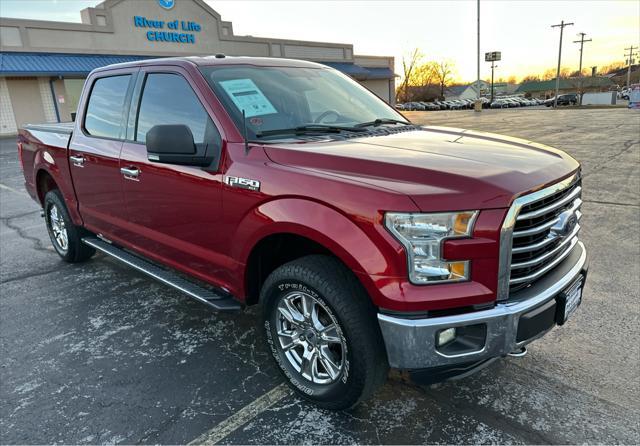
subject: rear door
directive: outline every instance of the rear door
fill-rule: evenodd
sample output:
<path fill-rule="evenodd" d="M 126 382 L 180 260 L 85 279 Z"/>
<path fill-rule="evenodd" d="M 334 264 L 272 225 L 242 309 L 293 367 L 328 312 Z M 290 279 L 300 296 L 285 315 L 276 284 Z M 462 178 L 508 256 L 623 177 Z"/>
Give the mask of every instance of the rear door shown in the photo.
<path fill-rule="evenodd" d="M 102 72 L 88 79 L 85 97 L 82 104 L 82 113 L 78 116 L 79 120 L 69 146 L 69 157 L 71 174 L 79 206 L 79 211 L 86 226 L 94 232 L 117 237 L 123 235 L 123 226 L 126 215 L 122 194 L 122 176 L 119 169 L 119 159 L 125 133 L 126 117 L 128 110 L 128 103 L 134 84 L 135 71 Z"/>
<path fill-rule="evenodd" d="M 124 196 L 127 212 L 130 232 L 128 240 L 136 250 L 163 263 L 211 282 L 218 266 L 229 267 L 225 263 L 228 258 L 220 254 L 220 242 L 224 235 L 219 231 L 221 216 L 222 175 L 217 172 L 217 166 L 202 167 L 167 164 L 149 161 L 145 144 L 146 134 L 154 125 L 183 124 L 190 128 L 196 144 L 212 143 L 221 148 L 222 139 L 218 128 L 197 94 L 197 87 L 190 82 L 186 72 L 177 67 L 148 67 L 141 70 L 132 101 L 127 140 L 123 145 L 120 168 L 127 173 L 122 175 Z"/>

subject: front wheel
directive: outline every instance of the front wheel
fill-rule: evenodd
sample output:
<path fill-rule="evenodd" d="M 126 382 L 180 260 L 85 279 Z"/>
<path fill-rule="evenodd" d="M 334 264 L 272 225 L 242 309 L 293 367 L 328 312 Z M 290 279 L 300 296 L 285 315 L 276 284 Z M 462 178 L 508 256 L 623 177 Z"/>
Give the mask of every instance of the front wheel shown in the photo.
<path fill-rule="evenodd" d="M 336 259 L 324 256 L 315 255 L 302 258 L 284 265 L 274 271 L 267 279 L 262 289 L 263 319 L 268 345 L 288 384 L 301 396 L 326 409 L 346 409 L 369 397 L 386 379 L 388 368 L 387 361 L 374 307 L 354 275 Z"/>

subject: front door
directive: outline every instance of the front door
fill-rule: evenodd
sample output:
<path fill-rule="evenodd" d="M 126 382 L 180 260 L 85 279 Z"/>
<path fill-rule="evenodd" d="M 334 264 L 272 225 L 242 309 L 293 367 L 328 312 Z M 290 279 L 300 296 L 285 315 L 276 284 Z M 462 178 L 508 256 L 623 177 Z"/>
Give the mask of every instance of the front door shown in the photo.
<path fill-rule="evenodd" d="M 215 165 L 208 168 L 167 164 L 149 161 L 145 144 L 147 132 L 156 125 L 183 124 L 190 128 L 196 144 L 209 143 L 221 147 L 221 135 L 190 84 L 180 71 L 159 71 L 155 66 L 153 71 L 142 71 L 134 98 L 129 126 L 128 140 L 123 145 L 120 166 L 123 171 L 123 189 L 128 217 L 130 234 L 128 239 L 134 249 L 163 263 L 211 282 L 221 285 L 216 278 L 216 270 L 222 267 L 226 268 L 226 257 L 220 254 L 220 241 L 224 236 L 220 233 L 222 176 L 216 172 Z"/>
<path fill-rule="evenodd" d="M 124 138 L 127 98 L 132 89 L 134 75 L 130 72 L 105 73 L 100 77 L 87 79 L 89 95 L 84 102 L 84 112 L 78 117 L 81 121 L 73 135 L 69 147 L 70 170 L 79 206 L 79 211 L 86 226 L 91 230 L 109 237 L 118 237 L 123 235 L 124 221 L 127 217 L 122 196 L 122 177 L 120 173 L 119 158 Z"/>

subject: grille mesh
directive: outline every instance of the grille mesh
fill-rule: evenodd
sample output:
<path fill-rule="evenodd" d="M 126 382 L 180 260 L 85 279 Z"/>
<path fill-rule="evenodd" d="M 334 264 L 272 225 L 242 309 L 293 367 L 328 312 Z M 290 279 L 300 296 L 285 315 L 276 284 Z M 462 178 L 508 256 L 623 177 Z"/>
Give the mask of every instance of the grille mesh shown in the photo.
<path fill-rule="evenodd" d="M 566 257 L 576 245 L 580 228 L 579 221 L 581 217 L 581 181 L 579 176 L 572 184 L 565 188 L 541 199 L 524 205 L 519 211 L 513 231 L 511 266 L 509 285 L 510 293 L 520 290 L 530 285 L 550 271 Z M 570 223 L 562 225 L 565 221 L 573 218 L 575 224 Z"/>

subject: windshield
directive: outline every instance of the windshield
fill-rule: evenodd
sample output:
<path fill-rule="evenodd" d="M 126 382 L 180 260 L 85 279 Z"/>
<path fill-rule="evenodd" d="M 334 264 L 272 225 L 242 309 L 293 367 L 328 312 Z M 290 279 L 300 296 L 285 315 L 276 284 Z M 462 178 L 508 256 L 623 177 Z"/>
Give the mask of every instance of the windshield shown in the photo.
<path fill-rule="evenodd" d="M 353 80 L 335 70 L 327 68 L 225 66 L 223 67 L 202 67 L 201 70 L 217 96 L 221 101 L 238 127 L 242 129 L 242 112 L 245 114 L 248 138 L 252 139 L 275 133 L 275 130 L 303 128 L 313 126 L 316 133 L 321 126 L 346 128 L 379 120 L 397 120 L 407 123 L 406 119 L 383 101 Z"/>

